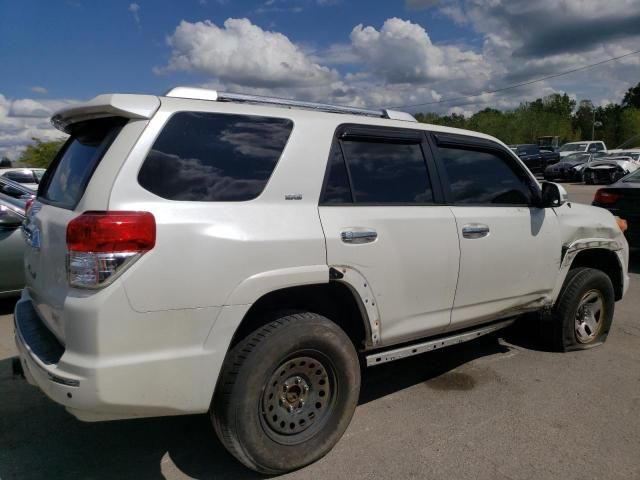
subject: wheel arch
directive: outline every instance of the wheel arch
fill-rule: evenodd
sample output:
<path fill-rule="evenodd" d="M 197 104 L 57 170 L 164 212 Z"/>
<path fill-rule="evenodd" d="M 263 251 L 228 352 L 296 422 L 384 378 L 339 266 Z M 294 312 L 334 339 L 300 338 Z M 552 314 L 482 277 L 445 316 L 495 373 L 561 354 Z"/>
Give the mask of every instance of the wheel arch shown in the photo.
<path fill-rule="evenodd" d="M 615 294 L 615 300 L 617 301 L 621 299 L 624 293 L 624 269 L 620 255 L 621 249 L 617 242 L 613 240 L 586 240 L 575 242 L 563 250 L 563 255 L 562 268 L 564 275 L 561 275 L 562 280 L 554 298 L 556 298 L 569 270 L 582 267 L 593 268 L 604 272 L 610 279 L 613 285 Z"/>
<path fill-rule="evenodd" d="M 236 329 L 229 345 L 229 350 L 251 332 L 273 320 L 280 315 L 289 313 L 306 311 L 322 315 L 334 322 L 344 330 L 352 341 L 357 351 L 371 345 L 371 330 L 367 314 L 361 298 L 352 286 L 345 282 L 333 281 L 283 287 L 266 292 L 255 301 L 243 317 Z"/>

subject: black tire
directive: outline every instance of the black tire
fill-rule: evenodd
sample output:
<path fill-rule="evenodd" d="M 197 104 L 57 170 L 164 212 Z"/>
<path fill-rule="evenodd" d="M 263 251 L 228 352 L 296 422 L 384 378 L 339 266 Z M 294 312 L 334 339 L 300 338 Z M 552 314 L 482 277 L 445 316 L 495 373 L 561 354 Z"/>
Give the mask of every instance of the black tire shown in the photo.
<path fill-rule="evenodd" d="M 267 474 L 285 473 L 305 466 L 325 456 L 340 439 L 351 420 L 359 397 L 360 385 L 360 367 L 357 353 L 350 339 L 341 328 L 323 316 L 312 313 L 298 313 L 283 316 L 253 332 L 235 346 L 227 355 L 212 404 L 211 417 L 218 436 L 229 452 L 250 469 Z"/>
<path fill-rule="evenodd" d="M 551 314 L 550 329 L 552 347 L 557 351 L 569 351 L 587 349 L 603 343 L 606 339 L 612 323 L 615 305 L 615 298 L 614 289 L 610 278 L 602 271 L 589 268 L 577 268 L 569 271 L 558 299 Z"/>

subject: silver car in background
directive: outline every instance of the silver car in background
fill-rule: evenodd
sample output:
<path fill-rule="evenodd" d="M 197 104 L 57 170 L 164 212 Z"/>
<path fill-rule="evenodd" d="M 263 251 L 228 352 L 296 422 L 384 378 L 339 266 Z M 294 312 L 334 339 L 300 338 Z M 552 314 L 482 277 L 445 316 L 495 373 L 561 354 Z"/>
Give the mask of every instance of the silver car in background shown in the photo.
<path fill-rule="evenodd" d="M 0 298 L 15 296 L 19 294 L 25 283 L 23 258 L 25 246 L 25 242 L 20 228 L 25 218 L 25 209 L 27 200 L 12 197 L 0 192 Z"/>

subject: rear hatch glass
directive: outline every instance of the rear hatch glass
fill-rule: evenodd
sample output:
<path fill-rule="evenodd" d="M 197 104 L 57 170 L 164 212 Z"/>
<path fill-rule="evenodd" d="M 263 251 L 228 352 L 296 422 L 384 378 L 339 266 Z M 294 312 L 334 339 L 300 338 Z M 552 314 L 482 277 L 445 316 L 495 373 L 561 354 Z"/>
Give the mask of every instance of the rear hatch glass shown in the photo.
<path fill-rule="evenodd" d="M 103 155 L 121 128 L 127 120 L 119 117 L 109 117 L 76 123 L 70 126 L 71 137 L 67 141 L 50 167 L 44 175 L 38 190 L 38 199 L 44 202 L 61 208 L 73 210 L 80 200 L 93 173 Z"/>

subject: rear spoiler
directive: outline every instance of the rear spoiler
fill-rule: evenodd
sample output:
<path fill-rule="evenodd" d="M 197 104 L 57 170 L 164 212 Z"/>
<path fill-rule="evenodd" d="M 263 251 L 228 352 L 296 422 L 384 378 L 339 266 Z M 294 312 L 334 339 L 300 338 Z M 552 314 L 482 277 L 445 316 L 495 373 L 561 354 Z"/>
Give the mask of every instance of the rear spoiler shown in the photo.
<path fill-rule="evenodd" d="M 149 95 L 123 94 L 105 94 L 97 96 L 86 102 L 63 109 L 55 113 L 51 119 L 52 125 L 59 130 L 69 134 L 69 125 L 82 121 L 105 117 L 116 116 L 133 119 L 150 119 L 160 106 L 160 101 L 157 96 Z"/>

